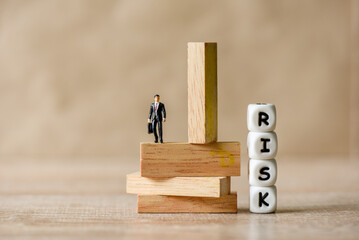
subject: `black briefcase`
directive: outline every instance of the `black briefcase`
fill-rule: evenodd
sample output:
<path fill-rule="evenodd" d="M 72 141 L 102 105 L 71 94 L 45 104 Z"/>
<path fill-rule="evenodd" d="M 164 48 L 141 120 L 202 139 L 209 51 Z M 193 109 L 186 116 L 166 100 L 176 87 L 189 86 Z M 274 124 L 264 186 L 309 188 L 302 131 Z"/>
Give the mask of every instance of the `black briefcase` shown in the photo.
<path fill-rule="evenodd" d="M 154 133 L 153 132 L 153 128 L 152 123 L 148 123 L 148 134 Z"/>

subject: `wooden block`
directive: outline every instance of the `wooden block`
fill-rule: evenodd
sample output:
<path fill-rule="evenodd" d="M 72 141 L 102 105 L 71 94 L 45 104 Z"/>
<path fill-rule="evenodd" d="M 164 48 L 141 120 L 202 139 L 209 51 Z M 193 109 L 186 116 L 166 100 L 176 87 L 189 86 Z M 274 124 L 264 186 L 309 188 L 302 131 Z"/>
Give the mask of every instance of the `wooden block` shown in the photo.
<path fill-rule="evenodd" d="M 192 143 L 203 144 L 217 141 L 217 43 L 191 42 L 188 45 L 188 142 Z"/>
<path fill-rule="evenodd" d="M 173 143 L 154 144 L 156 143 L 141 143 L 141 149 L 140 153 L 141 163 L 141 176 L 146 177 L 201 177 L 224 176 L 240 176 L 240 142 L 215 142 L 217 143 L 205 144 Z"/>
<path fill-rule="evenodd" d="M 154 195 L 138 195 L 137 201 L 137 207 L 138 213 L 237 213 L 237 193 L 233 193 L 229 195 L 225 195 L 219 198 L 193 197 L 166 196 Z"/>
<path fill-rule="evenodd" d="M 230 194 L 230 177 L 184 177 L 162 178 L 148 178 L 140 176 L 140 171 L 135 173 L 129 174 L 127 176 L 127 193 L 130 193 L 144 195 L 160 195 L 183 196 L 206 197 L 218 197 Z"/>

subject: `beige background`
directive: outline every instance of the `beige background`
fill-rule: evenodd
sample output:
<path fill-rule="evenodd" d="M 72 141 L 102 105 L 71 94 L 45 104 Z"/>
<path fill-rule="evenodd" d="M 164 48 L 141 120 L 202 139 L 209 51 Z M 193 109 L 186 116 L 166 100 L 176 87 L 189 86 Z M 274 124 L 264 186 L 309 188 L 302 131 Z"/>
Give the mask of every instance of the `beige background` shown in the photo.
<path fill-rule="evenodd" d="M 277 131 L 280 149 L 279 154 L 283 157 L 291 155 L 355 156 L 359 151 L 358 70 L 358 1 L 321 0 L 317 1 L 146 1 L 0 1 L 0 157 L 22 156 L 35 158 L 70 157 L 84 158 L 99 157 L 126 159 L 133 161 L 139 157 L 139 142 L 154 140 L 146 131 L 146 123 L 149 107 L 155 93 L 160 94 L 168 113 L 164 137 L 165 141 L 187 141 L 187 41 L 218 41 L 219 141 L 237 140 L 243 143 L 242 150 L 245 156 L 246 126 L 246 108 L 249 103 L 268 102 L 276 104 L 278 113 Z"/>

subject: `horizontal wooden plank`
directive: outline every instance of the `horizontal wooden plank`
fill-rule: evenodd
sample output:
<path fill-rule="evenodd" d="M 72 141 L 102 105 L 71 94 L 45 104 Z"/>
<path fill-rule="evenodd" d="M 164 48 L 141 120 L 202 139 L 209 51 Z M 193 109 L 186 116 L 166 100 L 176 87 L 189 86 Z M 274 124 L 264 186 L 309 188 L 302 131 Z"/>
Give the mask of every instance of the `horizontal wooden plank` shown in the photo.
<path fill-rule="evenodd" d="M 197 197 L 187 197 L 171 196 L 149 195 L 138 195 L 137 201 L 137 207 L 138 213 L 237 213 L 237 193 L 233 193 L 228 195 L 225 195 L 219 198 Z"/>
<path fill-rule="evenodd" d="M 136 172 L 127 175 L 127 193 L 130 193 L 144 195 L 159 195 L 182 196 L 207 197 L 218 197 L 230 194 L 230 177 L 183 177 L 161 178 L 149 178 L 140 176 L 140 172 Z"/>
<path fill-rule="evenodd" d="M 177 143 L 165 143 L 161 144 L 149 143 L 141 143 L 141 149 L 140 153 L 141 163 L 141 176 L 148 177 L 200 177 L 223 176 L 240 176 L 240 142 L 215 142 L 217 143 L 203 144 Z"/>

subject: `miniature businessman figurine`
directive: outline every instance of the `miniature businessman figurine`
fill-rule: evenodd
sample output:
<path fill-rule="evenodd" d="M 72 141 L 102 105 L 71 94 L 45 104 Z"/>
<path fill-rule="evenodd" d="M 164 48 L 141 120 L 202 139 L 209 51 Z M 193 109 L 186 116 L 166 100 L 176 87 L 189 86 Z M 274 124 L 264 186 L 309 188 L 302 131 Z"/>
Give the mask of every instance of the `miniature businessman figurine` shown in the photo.
<path fill-rule="evenodd" d="M 152 121 L 153 132 L 155 137 L 155 143 L 158 143 L 157 126 L 158 124 L 158 130 L 160 143 L 163 143 L 162 132 L 162 121 L 165 122 L 166 120 L 166 112 L 165 107 L 163 103 L 159 102 L 160 98 L 160 97 L 157 93 L 154 97 L 155 102 L 151 104 L 149 114 L 148 121 L 149 123 Z"/>

